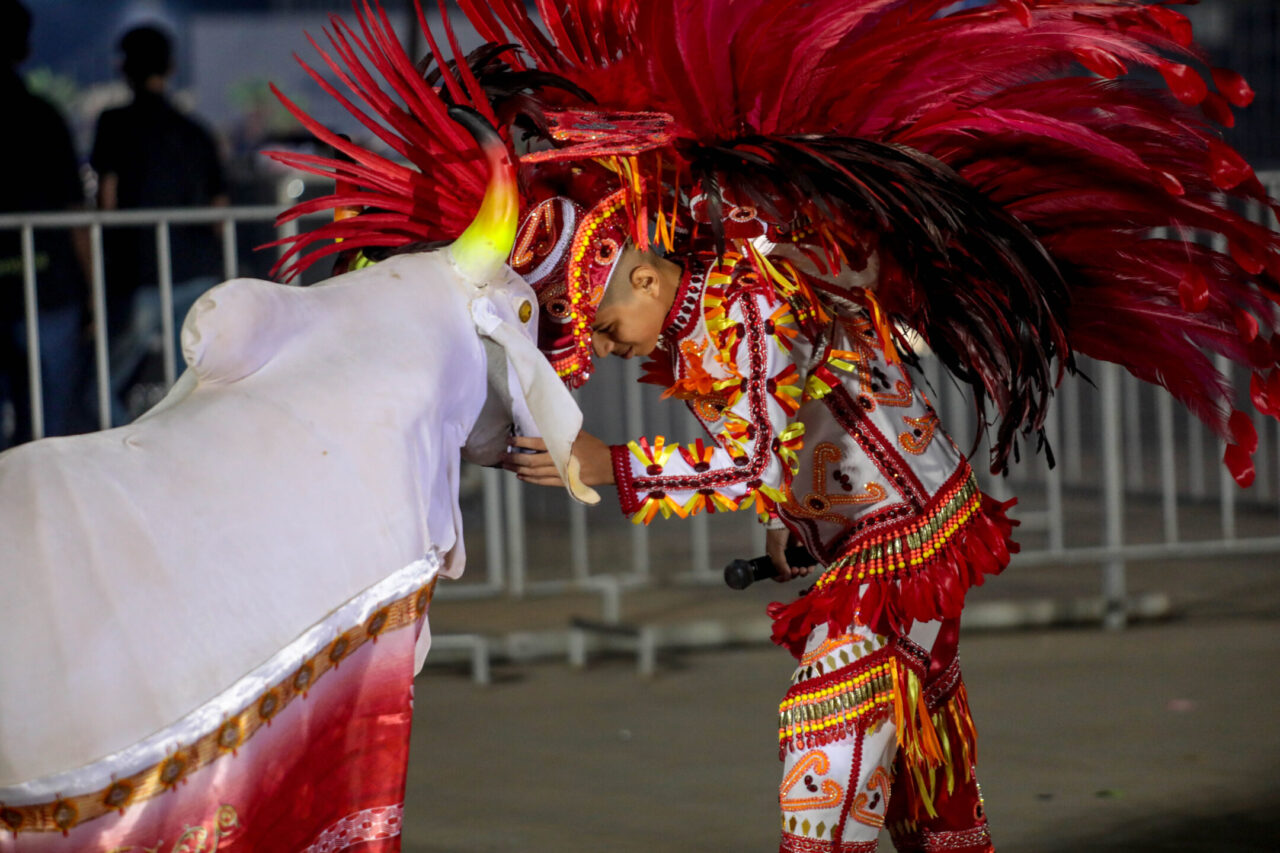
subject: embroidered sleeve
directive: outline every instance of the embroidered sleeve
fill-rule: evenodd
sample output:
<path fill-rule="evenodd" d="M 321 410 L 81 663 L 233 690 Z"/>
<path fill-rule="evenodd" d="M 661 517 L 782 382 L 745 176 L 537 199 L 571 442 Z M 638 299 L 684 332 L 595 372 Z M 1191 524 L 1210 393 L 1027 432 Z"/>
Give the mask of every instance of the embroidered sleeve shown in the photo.
<path fill-rule="evenodd" d="M 715 438 L 713 443 L 702 440 L 686 445 L 668 443 L 664 437 L 645 438 L 612 448 L 615 478 L 623 511 L 637 523 L 648 523 L 657 515 L 686 517 L 701 511 L 712 512 L 753 508 L 763 517 L 772 517 L 797 464 L 796 454 L 802 443 L 803 425 L 790 422 L 798 407 L 803 384 L 789 353 L 794 321 L 783 303 L 772 302 L 765 296 L 743 296 L 724 308 L 717 321 L 708 322 L 712 338 L 732 376 L 705 389 L 687 402 Z"/>

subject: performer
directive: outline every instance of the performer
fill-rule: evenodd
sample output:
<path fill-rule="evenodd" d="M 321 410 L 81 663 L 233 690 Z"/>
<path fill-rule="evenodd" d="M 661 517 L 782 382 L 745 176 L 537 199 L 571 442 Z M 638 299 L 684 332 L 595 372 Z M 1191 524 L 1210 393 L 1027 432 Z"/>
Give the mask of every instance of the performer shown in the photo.
<path fill-rule="evenodd" d="M 765 519 L 780 578 L 801 572 L 780 558 L 787 535 L 796 535 L 823 566 L 812 592 L 771 608 L 775 639 L 801 659 L 781 709 L 783 850 L 873 851 L 880 824 L 888 823 L 899 850 L 992 850 L 974 775 L 975 738 L 954 649 L 966 589 L 1003 568 L 1012 549 L 1007 507 L 979 493 L 965 456 L 950 442 L 912 378 L 911 331 L 969 389 L 999 473 L 1027 440 L 1050 456 L 1042 428 L 1053 390 L 1084 352 L 1164 386 L 1229 442 L 1224 461 L 1242 486 L 1252 482 L 1256 431 L 1206 352 L 1252 369 L 1252 403 L 1265 415 L 1280 415 L 1280 347 L 1273 304 L 1280 300 L 1280 240 L 1230 210 L 1230 198 L 1271 202 L 1249 167 L 1214 131 L 1253 97 L 1235 73 L 1210 68 L 1211 92 L 1188 21 L 1165 3 L 1004 0 L 944 15 L 949 0 L 737 0 L 540 3 L 540 23 L 516 0 L 460 1 L 488 45 L 460 70 L 456 94 L 484 92 L 508 125 L 519 105 L 500 81 L 554 74 L 572 83 L 529 114 L 533 150 L 522 158 L 527 215 L 511 261 L 541 292 L 543 349 L 570 386 L 587 381 L 593 355 L 652 356 L 647 378 L 687 402 L 713 438 L 681 447 L 656 437 L 613 448 L 586 434 L 574 446 L 586 485 L 617 482 L 622 509 L 644 524 L 657 516 L 753 508 Z M 411 184 L 360 147 L 337 145 L 355 164 L 334 160 L 304 164 L 365 189 L 309 203 L 312 208 L 362 205 L 372 211 L 295 240 L 300 265 L 331 251 L 402 246 L 437 232 L 454 197 Z M 533 439 L 507 462 L 531 483 L 559 482 Z M 1159 71 L 1169 93 L 1145 90 L 1124 80 L 1131 65 Z M 1198 240 L 1196 232 L 1220 235 L 1226 252 Z M 379 113 L 402 126 L 411 118 L 388 108 Z"/>
<path fill-rule="evenodd" d="M 974 772 L 974 738 L 956 654 L 959 613 L 966 587 L 1003 568 L 1013 547 L 1004 507 L 979 492 L 965 457 L 939 428 L 937 416 L 875 324 L 871 290 L 852 289 L 844 316 L 829 313 L 813 286 L 819 284 L 782 255 L 699 252 L 679 256 L 684 267 L 633 247 L 611 253 L 629 240 L 623 190 L 585 216 L 567 266 L 569 303 L 588 304 L 590 292 L 604 292 L 591 326 L 594 355 L 652 356 L 651 378 L 685 401 L 715 441 L 678 445 L 659 437 L 607 448 L 586 434 L 576 444 L 587 482 L 616 482 L 623 510 L 637 519 L 754 507 L 769 525 L 768 544 L 781 580 L 808 572 L 788 565 L 782 552 L 792 529 L 827 568 L 811 592 L 789 606 L 774 605 L 775 639 L 801 659 L 791 689 L 783 700 L 780 745 L 785 767 L 780 794 L 785 849 L 806 849 L 810 841 L 839 850 L 871 850 L 887 816 L 900 849 L 917 849 L 923 837 L 979 851 L 990 847 Z M 514 453 L 507 465 L 529 483 L 559 484 L 544 454 Z M 745 238 L 752 211 L 733 205 L 726 226 Z M 851 276 L 874 286 L 874 259 Z M 523 449 L 541 450 L 540 439 L 515 439 Z"/>

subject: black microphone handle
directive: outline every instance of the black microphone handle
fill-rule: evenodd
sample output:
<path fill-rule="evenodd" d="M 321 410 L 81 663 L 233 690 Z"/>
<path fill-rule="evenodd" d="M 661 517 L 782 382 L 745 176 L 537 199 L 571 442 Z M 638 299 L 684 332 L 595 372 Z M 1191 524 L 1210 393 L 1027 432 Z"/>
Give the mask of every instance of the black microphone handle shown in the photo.
<path fill-rule="evenodd" d="M 770 557 L 766 555 L 749 560 L 740 559 L 732 561 L 724 570 L 725 583 L 732 588 L 740 590 L 747 588 L 754 582 L 774 578 L 777 572 Z M 812 566 L 818 562 L 803 546 L 793 546 L 786 549 L 785 555 L 788 564 L 794 567 Z"/>

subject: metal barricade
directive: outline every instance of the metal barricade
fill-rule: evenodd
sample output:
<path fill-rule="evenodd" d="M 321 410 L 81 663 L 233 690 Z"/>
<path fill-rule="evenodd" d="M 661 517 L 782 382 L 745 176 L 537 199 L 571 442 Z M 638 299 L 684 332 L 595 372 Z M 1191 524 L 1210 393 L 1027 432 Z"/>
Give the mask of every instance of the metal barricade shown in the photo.
<path fill-rule="evenodd" d="M 1178 415 L 1167 392 L 1144 386 L 1114 365 L 1084 362 L 1081 369 L 1097 386 L 1097 394 L 1080 380 L 1070 380 L 1060 389 L 1046 427 L 1060 464 L 1050 472 L 1041 457 L 1022 461 L 1007 479 L 982 476 L 984 488 L 999 497 L 1017 492 L 1023 500 L 1022 530 L 1039 538 L 1016 559 L 1020 567 L 1052 564 L 1101 566 L 1100 584 L 1108 627 L 1125 624 L 1126 561 L 1280 553 L 1280 525 L 1241 535 L 1238 515 L 1243 504 L 1255 516 L 1261 507 L 1275 519 L 1280 502 L 1280 429 L 1270 421 L 1260 431 L 1258 482 L 1249 493 L 1237 490 L 1201 424 L 1189 414 Z M 529 596 L 584 589 L 602 595 L 605 621 L 618 621 L 622 594 L 630 588 L 658 583 L 718 584 L 721 559 L 763 551 L 764 530 L 746 513 L 697 517 L 677 525 L 635 526 L 607 507 L 590 511 L 547 489 L 530 501 L 524 485 L 497 470 L 470 472 L 464 497 L 468 551 L 486 570 L 440 592 L 442 597 Z M 178 367 L 174 346 L 173 287 L 169 234 L 171 225 L 222 224 L 223 276 L 238 275 L 237 224 L 271 222 L 280 210 L 275 205 L 181 210 L 0 215 L 0 232 L 16 230 L 20 235 L 33 435 L 44 434 L 34 234 L 39 229 L 87 229 L 91 251 L 90 283 L 99 426 L 111 427 L 103 228 L 128 225 L 154 227 L 158 262 L 165 380 L 172 384 Z M 611 359 L 598 366 L 596 379 L 579 394 L 588 430 L 612 441 L 662 433 L 672 438 L 692 437 L 700 427 L 683 406 L 656 403 L 657 392 L 638 383 L 639 364 Z M 938 363 L 926 360 L 923 377 L 944 422 L 963 448 L 975 423 L 968 400 L 944 377 Z M 1181 509 L 1217 502 L 1219 521 L 1217 535 L 1190 540 L 1180 523 Z M 1125 521 L 1136 505 L 1159 506 L 1159 535 L 1152 541 L 1136 541 Z M 1086 542 L 1068 520 L 1077 506 L 1101 507 L 1098 541 Z M 1269 208 L 1252 204 L 1249 215 L 1274 227 Z M 1280 172 L 1261 176 L 1274 196 L 1280 196 Z M 277 230 L 278 237 L 296 232 L 296 222 Z"/>

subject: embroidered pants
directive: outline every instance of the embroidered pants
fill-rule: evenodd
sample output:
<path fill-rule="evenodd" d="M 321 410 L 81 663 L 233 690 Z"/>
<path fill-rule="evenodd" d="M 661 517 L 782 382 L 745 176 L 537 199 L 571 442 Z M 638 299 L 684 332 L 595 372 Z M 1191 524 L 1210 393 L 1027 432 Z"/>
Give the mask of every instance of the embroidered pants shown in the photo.
<path fill-rule="evenodd" d="M 881 637 L 860 625 L 833 637 L 823 625 L 813 631 L 782 706 L 780 738 L 784 772 L 779 794 L 782 817 L 781 853 L 874 853 L 881 829 L 887 825 L 899 853 L 943 851 L 986 853 L 993 851 L 974 771 L 973 732 L 955 653 L 956 623 L 917 623 L 906 638 Z"/>

